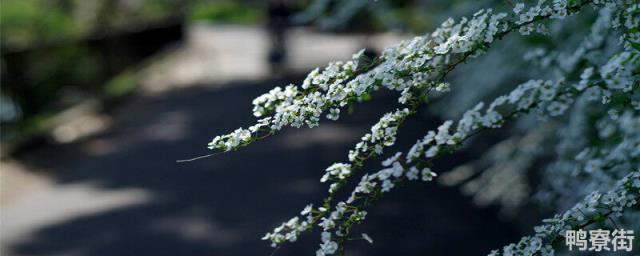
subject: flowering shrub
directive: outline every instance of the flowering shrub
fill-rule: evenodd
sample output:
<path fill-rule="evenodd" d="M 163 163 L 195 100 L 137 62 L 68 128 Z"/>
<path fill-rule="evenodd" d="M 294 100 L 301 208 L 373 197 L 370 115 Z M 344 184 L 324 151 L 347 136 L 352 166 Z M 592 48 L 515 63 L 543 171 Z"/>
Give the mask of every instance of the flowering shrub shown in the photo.
<path fill-rule="evenodd" d="M 382 116 L 348 153 L 348 161 L 329 166 L 319 181 L 328 184 L 328 195 L 320 204 L 308 204 L 298 216 L 292 218 L 264 236 L 275 248 L 286 242 L 295 242 L 302 233 L 316 227 L 322 228 L 321 242 L 316 256 L 341 254 L 353 226 L 365 220 L 368 206 L 374 203 L 400 183 L 417 180 L 428 182 L 438 178 L 431 161 L 461 148 L 471 137 L 484 131 L 502 127 L 507 122 L 517 122 L 531 114 L 563 128 L 555 147 L 556 157 L 545 169 L 545 178 L 534 196 L 559 210 L 570 209 L 535 228 L 535 234 L 491 253 L 491 255 L 549 255 L 554 253 L 553 245 L 567 229 L 587 225 L 605 216 L 614 215 L 624 219 L 626 209 L 638 209 L 637 202 L 640 196 L 640 94 L 640 3 L 633 0 L 541 0 L 534 4 L 516 3 L 511 11 L 497 12 L 491 9 L 481 9 L 470 17 L 457 20 L 449 18 L 430 34 L 416 37 L 387 48 L 376 59 L 367 59 L 361 50 L 348 61 L 331 63 L 325 68 L 311 71 L 301 85 L 277 87 L 253 100 L 253 114 L 260 119 L 248 128 L 240 128 L 229 134 L 217 136 L 209 143 L 209 148 L 221 152 L 235 150 L 277 133 L 284 127 L 318 126 L 322 117 L 336 121 L 349 105 L 368 100 L 371 93 L 381 89 L 396 91 L 401 108 Z M 525 55 L 526 59 L 542 70 L 550 70 L 553 75 L 527 81 L 487 103 L 480 102 L 456 119 L 443 122 L 436 130 L 429 131 L 410 148 L 382 161 L 382 169 L 360 174 L 360 182 L 352 189 L 349 197 L 342 200 L 337 199 L 337 192 L 346 188 L 349 179 L 363 171 L 364 162 L 383 153 L 386 148 L 395 144 L 398 129 L 408 117 L 414 114 L 434 92 L 445 94 L 452 88 L 446 77 L 461 64 L 487 54 L 496 42 L 509 34 L 553 36 L 555 24 L 562 24 L 567 16 L 579 16 L 591 12 L 596 18 L 589 32 L 573 52 L 551 49 L 535 48 Z M 523 169 L 538 152 L 511 150 Z M 534 124 L 529 133 L 540 132 Z M 362 238 L 371 241 L 367 234 Z M 579 195 L 567 196 L 571 192 Z"/>

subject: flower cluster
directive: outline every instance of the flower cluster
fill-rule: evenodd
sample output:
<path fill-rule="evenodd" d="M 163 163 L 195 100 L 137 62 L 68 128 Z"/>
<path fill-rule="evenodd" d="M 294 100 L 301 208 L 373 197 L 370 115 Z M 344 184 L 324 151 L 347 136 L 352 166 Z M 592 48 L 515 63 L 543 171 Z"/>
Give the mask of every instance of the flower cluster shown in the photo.
<path fill-rule="evenodd" d="M 563 93 L 569 93 L 571 88 L 566 85 L 561 93 L 559 89 L 553 95 L 543 96 L 541 92 L 548 89 L 549 84 L 561 84 L 542 81 L 530 81 L 518 87 L 507 96 L 499 97 L 482 113 L 483 104 L 479 104 L 476 108 L 467 112 L 459 122 L 458 128 L 452 133 L 453 121 L 446 121 L 435 131 L 428 132 L 426 136 L 412 147 L 404 161 L 407 166 L 403 166 L 400 151 L 381 163 L 385 168 L 372 174 L 365 174 L 346 202 L 340 202 L 334 211 L 320 224 L 326 232 L 333 231 L 336 237 L 344 237 L 348 232 L 350 226 L 361 221 L 356 214 L 362 212 L 361 206 L 362 202 L 369 202 L 371 198 L 376 197 L 381 193 L 389 192 L 396 184 L 405 180 L 416 180 L 420 176 L 423 181 L 430 181 L 438 175 L 430 169 L 426 161 L 442 154 L 446 148 L 454 148 L 479 129 L 500 127 L 504 120 L 501 114 L 495 110 L 499 107 L 503 107 L 507 104 L 513 104 L 514 113 L 528 111 L 546 102 L 550 102 L 562 98 Z M 524 105 L 521 101 L 529 102 Z M 526 95 L 535 95 L 530 98 Z"/>
<path fill-rule="evenodd" d="M 606 7 L 599 10 L 596 20 L 591 25 L 590 33 L 583 37 L 577 45 L 566 51 L 558 50 L 550 50 L 542 48 L 535 48 L 531 50 L 525 55 L 525 59 L 531 61 L 543 69 L 552 68 L 548 71 L 560 71 L 563 73 L 569 73 L 577 68 L 580 63 L 586 61 L 593 63 L 598 63 L 597 58 L 603 54 L 603 50 L 608 47 L 602 47 L 609 43 L 609 37 L 612 34 L 614 9 Z M 561 40 L 560 37 L 555 40 Z"/>
<path fill-rule="evenodd" d="M 405 119 L 411 112 L 407 107 L 403 109 L 394 111 L 396 112 L 386 114 L 371 128 L 371 132 L 364 135 L 359 143 L 357 143 L 354 149 L 349 151 L 348 158 L 352 162 L 364 155 L 368 155 L 372 151 L 378 155 L 382 154 L 384 147 L 393 145 L 395 143 L 398 127 L 401 121 Z"/>
<path fill-rule="evenodd" d="M 325 175 L 321 178 L 320 182 L 326 182 L 331 177 L 341 180 L 345 179 L 351 172 L 351 165 L 342 163 L 335 163 L 326 169 L 326 171 Z"/>
<path fill-rule="evenodd" d="M 386 60 L 383 64 L 347 83 L 347 88 L 352 84 L 362 85 L 382 83 L 386 87 L 393 90 L 402 91 L 403 97 L 411 91 L 416 86 L 423 86 L 430 83 L 423 82 L 425 75 L 414 75 L 410 77 L 413 81 L 406 82 L 403 77 L 398 78 L 396 74 L 402 74 L 420 71 L 428 73 L 442 62 L 446 63 L 449 59 L 434 58 L 436 54 L 459 53 L 468 53 L 471 49 L 463 49 L 465 44 L 460 41 L 470 40 L 475 44 L 490 42 L 485 36 L 490 35 L 495 36 L 499 31 L 503 32 L 511 29 L 508 22 L 503 23 L 504 27 L 500 30 L 495 30 L 499 21 L 507 15 L 503 14 L 492 15 L 490 10 L 477 12 L 471 20 L 463 19 L 458 25 L 452 20 L 448 20 L 432 34 L 429 41 L 426 37 L 418 37 L 408 42 L 404 42 L 395 47 L 389 48 L 383 52 L 382 59 Z M 372 133 L 365 135 L 354 151 L 350 151 L 349 157 L 350 161 L 355 161 L 362 152 L 369 148 L 367 143 L 378 141 L 383 142 L 374 146 L 374 153 L 380 154 L 383 147 L 392 145 L 395 140 L 395 127 L 384 127 L 390 115 L 386 115 L 372 129 Z M 433 140 L 447 144 L 455 144 L 456 138 L 460 138 L 465 133 L 460 133 L 453 135 L 448 134 L 451 121 L 440 128 L 438 133 L 428 134 L 421 143 L 416 144 L 408 154 L 408 158 L 414 158 L 419 149 Z M 509 98 L 503 97 L 496 101 L 482 117 L 481 122 L 484 127 L 494 128 L 500 126 L 503 117 L 494 109 L 506 102 Z M 533 81 L 510 94 L 510 102 L 513 103 L 519 97 L 542 81 Z M 549 109 L 556 115 L 561 113 L 567 108 L 562 99 L 551 102 Z M 466 124 L 476 113 L 471 111 L 461 123 L 460 127 L 462 132 L 469 129 Z M 557 84 L 552 84 L 547 82 L 544 97 L 549 97 Z M 439 145 L 435 145 L 426 150 L 426 156 L 434 156 L 438 151 Z M 524 108 L 533 101 L 532 96 L 519 102 L 520 108 Z M 386 191 L 390 190 L 393 186 L 391 181 L 381 181 Z M 429 48 L 417 47 L 421 44 L 428 45 L 436 45 L 434 52 Z M 547 12 L 538 12 L 533 18 L 549 16 Z M 330 185 L 330 192 L 334 192 L 339 186 L 338 182 Z M 330 172 L 321 179 L 325 182 L 332 176 Z M 493 23 L 485 26 L 478 24 L 485 23 L 488 18 Z M 462 34 L 463 40 L 449 40 L 450 37 L 458 38 Z M 369 185 L 372 180 L 363 180 L 362 184 Z M 514 22 L 520 25 L 533 21 L 533 19 L 525 22 Z M 342 174 L 342 179 L 348 175 L 351 171 Z M 415 170 L 408 175 L 414 178 Z M 406 54 L 414 51 L 422 54 Z M 310 84 L 309 78 L 303 84 Z M 478 110 L 483 106 L 479 105 L 474 110 Z M 411 111 L 403 111 L 405 116 Z M 397 63 L 394 63 L 387 60 L 393 60 Z M 387 138 L 382 141 L 378 138 Z M 392 69 L 389 63 L 393 63 Z M 317 74 L 317 70 L 311 73 Z M 378 129 L 383 126 L 384 130 Z M 373 178 L 378 176 L 369 176 Z"/>
<path fill-rule="evenodd" d="M 228 143 L 227 140 L 236 140 L 234 134 L 215 137 L 209 145 L 210 149 L 230 150 L 256 139 L 259 128 L 266 127 L 268 133 L 273 133 L 286 126 L 300 127 L 306 125 L 313 127 L 318 125 L 323 112 L 330 110 L 329 119 L 337 120 L 339 109 L 357 100 L 364 100 L 371 91 L 379 89 L 381 85 L 388 89 L 401 92 L 400 102 L 404 104 L 415 94 L 427 87 L 445 91 L 449 88 L 440 80 L 456 65 L 451 65 L 450 61 L 463 61 L 467 58 L 482 53 L 486 45 L 503 36 L 513 29 L 536 24 L 536 21 L 552 16 L 550 11 L 533 11 L 538 9 L 545 10 L 553 10 L 553 8 L 542 2 L 528 10 L 526 19 L 507 20 L 508 15 L 504 13 L 493 14 L 491 9 L 478 11 L 471 19 L 464 18 L 456 23 L 452 18 L 446 21 L 430 35 L 417 37 L 385 49 L 379 59 L 379 64 L 368 67 L 359 67 L 363 51 L 355 53 L 351 61 L 330 63 L 321 73 L 318 68 L 311 72 L 304 81 L 300 90 L 291 84 L 284 89 L 276 88 L 254 100 L 254 115 L 260 117 L 271 114 L 260 121 L 269 125 L 261 125 L 255 129 L 244 129 L 253 135 L 242 144 Z M 358 71 L 361 69 L 368 70 L 367 72 Z M 565 11 L 569 11 L 568 5 Z"/>
<path fill-rule="evenodd" d="M 474 197 L 474 202 L 482 204 L 499 203 L 504 213 L 513 214 L 524 201 L 530 188 L 527 182 L 527 170 L 532 170 L 539 161 L 551 152 L 557 152 L 556 157 L 566 155 L 567 161 L 562 157 L 555 163 L 549 166 L 543 180 L 552 184 L 552 191 L 545 189 L 537 192 L 537 197 L 547 206 L 552 199 L 560 199 L 569 205 L 573 205 L 576 198 L 583 196 L 582 192 L 597 189 L 607 190 L 611 184 L 611 168 L 606 171 L 610 174 L 593 176 L 575 172 L 584 169 L 582 165 L 571 163 L 576 153 L 585 148 L 588 131 L 586 118 L 593 118 L 593 104 L 585 100 L 586 97 L 578 97 L 575 108 L 568 110 L 570 118 L 566 124 L 558 123 L 550 123 L 545 126 L 531 126 L 530 118 L 520 118 L 518 127 L 529 127 L 527 133 L 521 137 L 519 132 L 488 150 L 481 158 L 471 164 L 458 167 L 450 174 L 445 175 L 440 181 L 444 184 L 451 185 L 465 183 L 462 187 L 462 191 Z M 542 74 L 563 77 L 572 74 L 580 74 L 579 82 L 573 84 L 577 91 L 586 90 L 594 76 L 599 76 L 598 69 L 606 63 L 611 48 L 617 48 L 616 41 L 610 39 L 616 37 L 612 25 L 613 14 L 620 10 L 606 7 L 599 10 L 597 17 L 591 26 L 591 31 L 574 47 L 566 47 L 569 51 L 548 51 L 537 47 L 525 55 L 525 59 L 532 60 L 543 69 Z M 616 120 L 608 120 L 597 128 L 603 132 L 612 131 L 611 126 Z M 626 161 L 624 165 L 613 167 L 624 174 L 635 163 Z M 600 101 L 600 89 L 604 87 L 598 88 L 589 88 L 592 99 Z M 563 26 L 573 32 L 576 25 L 569 23 Z M 558 137 L 554 138 L 555 133 L 547 126 L 555 126 L 558 131 Z M 580 73 L 577 68 L 584 63 L 589 66 Z M 625 145 L 632 145 L 630 138 L 624 137 Z M 627 118 L 629 113 L 623 109 L 614 112 L 626 113 Z M 633 104 L 633 97 L 624 97 Z M 545 147 L 556 147 L 556 150 L 546 150 Z M 559 205 L 556 209 L 563 209 L 568 206 Z M 637 64 L 631 63 L 625 67 L 630 68 Z M 614 137 L 602 140 L 617 141 Z M 608 104 L 607 108 L 615 108 L 616 106 Z M 603 144 L 599 142 L 598 146 L 601 150 Z M 566 104 L 553 104 L 557 107 Z M 476 95 L 471 92 L 464 95 Z M 575 33 L 577 38 L 583 36 Z M 620 133 L 613 132 L 615 137 Z M 627 77 L 627 82 L 632 78 Z M 612 97 L 622 98 L 616 95 Z"/>
<path fill-rule="evenodd" d="M 506 246 L 501 250 L 495 250 L 490 253 L 489 256 L 508 255 L 535 255 L 538 253 L 541 255 L 554 255 L 554 251 L 552 247 L 553 242 L 557 240 L 564 234 L 566 230 L 581 228 L 593 222 L 595 222 L 603 216 L 614 215 L 621 215 L 625 209 L 635 206 L 640 198 L 640 171 L 634 171 L 617 181 L 613 189 L 605 193 L 595 191 L 588 195 L 580 202 L 562 214 L 557 214 L 552 218 L 543 220 L 544 224 L 534 228 L 536 234 L 524 237 L 516 244 L 510 244 Z"/>
<path fill-rule="evenodd" d="M 305 207 L 300 213 L 303 217 L 306 216 L 306 219 L 302 221 L 300 217 L 293 217 L 288 221 L 281 224 L 280 226 L 276 227 L 272 233 L 267 233 L 261 240 L 269 240 L 272 242 L 272 246 L 274 247 L 281 243 L 285 241 L 293 242 L 297 241 L 298 236 L 304 231 L 310 228 L 313 221 L 311 214 L 314 206 L 310 204 Z"/>
<path fill-rule="evenodd" d="M 534 111 L 541 115 L 559 115 L 558 110 L 548 107 L 557 104 L 566 104 L 562 111 L 566 110 L 568 106 L 581 92 L 563 82 L 557 82 L 538 80 L 532 80 L 522 84 L 508 94 L 497 98 L 483 111 L 484 104 L 480 103 L 473 109 L 466 112 L 458 123 L 457 128 L 452 131 L 453 121 L 446 121 L 435 131 L 429 131 L 425 137 L 412 146 L 404 161 L 409 166 L 403 166 L 400 160 L 401 152 L 397 153 L 383 162 L 383 166 L 387 167 L 375 173 L 364 175 L 360 182 L 346 202 L 342 202 L 338 204 L 346 204 L 352 213 L 359 213 L 362 209 L 358 202 L 368 202 L 382 193 L 389 192 L 396 184 L 405 180 L 413 180 L 418 178 L 418 173 L 422 174 L 422 180 L 431 181 L 436 175 L 428 166 L 428 161 L 433 158 L 459 146 L 466 139 L 482 129 L 492 129 L 501 127 L 507 117 L 512 117 L 522 113 Z M 325 233 L 333 230 L 338 237 L 342 237 L 347 234 L 350 226 L 360 221 L 346 216 L 344 212 L 337 210 L 331 213 L 331 225 L 323 225 Z M 588 88 L 597 87 L 602 81 L 591 80 L 588 84 Z M 512 109 L 507 115 L 500 114 L 497 109 L 503 108 Z M 345 216 L 347 218 L 341 219 L 335 217 Z M 344 225 L 335 225 L 340 222 Z M 348 208 L 343 205 L 342 209 Z"/>
<path fill-rule="evenodd" d="M 312 70 L 300 86 L 290 85 L 283 88 L 277 87 L 253 100 L 253 111 L 259 122 L 246 129 L 240 128 L 229 134 L 215 137 L 209 144 L 210 149 L 232 150 L 288 127 L 317 126 L 323 116 L 330 120 L 339 120 L 341 111 L 349 105 L 369 98 L 370 93 L 382 88 L 400 93 L 397 101 L 404 106 L 383 116 L 348 154 L 349 162 L 333 164 L 327 168 L 320 181 L 329 183 L 329 194 L 320 206 L 309 205 L 297 216 L 285 222 L 263 237 L 275 247 L 285 242 L 295 242 L 300 234 L 317 226 L 322 227 L 321 244 L 316 254 L 320 256 L 336 254 L 343 245 L 352 226 L 363 221 L 368 213 L 363 209 L 402 182 L 414 180 L 431 181 L 438 175 L 430 169 L 434 158 L 458 149 L 467 139 L 483 130 L 500 128 L 507 121 L 531 112 L 543 118 L 560 117 L 571 111 L 572 104 L 592 104 L 600 101 L 607 114 L 598 125 L 599 136 L 603 139 L 622 138 L 599 148 L 585 148 L 574 160 L 583 164 L 570 163 L 574 171 L 580 165 L 589 176 L 600 175 L 608 177 L 608 183 L 616 182 L 607 171 L 617 169 L 615 178 L 626 175 L 631 167 L 637 166 L 640 139 L 637 134 L 639 124 L 640 96 L 636 93 L 640 61 L 638 49 L 639 5 L 629 0 L 590 0 L 578 1 L 556 0 L 549 1 L 541 0 L 533 6 L 517 3 L 511 13 L 495 13 L 490 9 L 478 11 L 471 17 L 458 20 L 448 19 L 431 34 L 414 38 L 386 48 L 379 57 L 373 60 L 366 60 L 361 50 L 347 62 L 333 62 L 323 69 Z M 464 113 L 458 121 L 447 121 L 418 140 L 405 154 L 398 152 L 382 162 L 383 169 L 364 175 L 346 200 L 334 203 L 336 194 L 370 157 L 383 155 L 384 148 L 395 144 L 398 128 L 423 102 L 430 91 L 448 92 L 451 86 L 443 79 L 461 63 L 485 53 L 495 41 L 516 30 L 525 36 L 535 31 L 546 35 L 550 33 L 546 26 L 550 19 L 562 20 L 568 15 L 575 14 L 588 4 L 599 10 L 591 32 L 571 54 L 538 49 L 527 56 L 545 67 L 557 66 L 561 72 L 554 72 L 555 79 L 534 79 L 521 84 L 506 94 L 496 98 L 489 104 L 479 103 Z M 603 206 L 617 214 L 637 202 L 639 181 L 637 172 L 617 182 L 617 189 L 605 194 L 595 193 L 586 199 L 587 203 L 576 206 L 577 211 L 595 212 Z M 549 224 L 537 228 L 535 236 L 523 238 L 517 245 L 509 245 L 502 250 L 504 254 L 554 253 L 550 243 L 560 227 Z M 621 32 L 621 48 L 612 53 L 602 50 L 607 42 L 611 27 Z M 583 221 L 589 216 L 565 215 L 555 218 L 564 224 L 575 220 Z M 548 169 L 568 170 L 552 165 Z"/>

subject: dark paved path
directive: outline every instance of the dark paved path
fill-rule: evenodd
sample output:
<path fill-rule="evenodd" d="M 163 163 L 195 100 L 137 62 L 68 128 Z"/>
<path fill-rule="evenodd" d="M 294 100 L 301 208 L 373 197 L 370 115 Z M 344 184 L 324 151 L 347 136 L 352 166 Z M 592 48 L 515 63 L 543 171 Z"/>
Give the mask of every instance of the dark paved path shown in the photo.
<path fill-rule="evenodd" d="M 268 255 L 272 250 L 260 237 L 280 222 L 294 215 L 308 203 L 317 202 L 325 195 L 326 187 L 318 182 L 325 167 L 336 161 L 345 161 L 347 151 L 381 114 L 394 109 L 393 99 L 382 95 L 374 102 L 357 106 L 353 115 L 337 123 L 328 123 L 316 129 L 290 129 L 279 135 L 239 151 L 189 163 L 175 163 L 176 159 L 207 153 L 206 144 L 212 137 L 252 123 L 250 100 L 274 85 L 284 85 L 287 81 L 273 81 L 264 83 L 236 82 L 217 89 L 200 86 L 181 89 L 150 97 L 137 98 L 114 111 L 114 126 L 105 133 L 71 145 L 42 148 L 21 158 L 22 162 L 33 167 L 56 170 L 54 186 L 65 187 L 77 184 L 90 184 L 101 191 L 136 189 L 146 191 L 152 198 L 141 203 L 104 209 L 80 216 L 74 216 L 42 226 L 31 227 L 26 238 L 6 245 L 5 252 L 10 255 Z M 495 210 L 474 208 L 469 199 L 462 196 L 455 189 L 416 182 L 397 189 L 370 211 L 367 222 L 354 233 L 366 232 L 376 241 L 372 246 L 358 240 L 351 243 L 347 255 L 482 255 L 494 248 L 519 238 L 513 225 L 499 221 Z M 276 255 L 314 255 L 319 239 L 318 234 L 307 234 L 297 243 L 284 247 Z M 413 119 L 401 131 L 400 149 L 404 149 L 436 122 Z M 16 214 L 3 218 L 5 222 L 20 221 L 20 214 Z M 36 205 L 30 209 L 47 212 Z M 374 168 L 379 168 L 376 160 Z"/>

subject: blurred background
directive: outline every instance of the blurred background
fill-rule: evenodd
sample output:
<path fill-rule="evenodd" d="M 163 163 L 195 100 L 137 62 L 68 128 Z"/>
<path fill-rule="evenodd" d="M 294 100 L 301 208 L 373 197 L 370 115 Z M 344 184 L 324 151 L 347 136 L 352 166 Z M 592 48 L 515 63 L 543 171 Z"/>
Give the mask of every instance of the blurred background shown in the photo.
<path fill-rule="evenodd" d="M 395 96 L 384 91 L 374 95 L 373 100 L 356 106 L 353 114 L 314 129 L 292 129 L 239 151 L 184 164 L 175 161 L 209 153 L 205 145 L 213 137 L 253 123 L 250 100 L 274 87 L 300 83 L 307 72 L 330 61 L 345 60 L 363 47 L 373 56 L 383 47 L 434 28 L 447 17 L 473 13 L 481 5 L 496 5 L 509 8 L 508 1 L 348 1 L 114 0 L 4 0 L 0 3 L 2 88 L 0 97 L 1 147 L 0 249 L 2 255 L 269 255 L 273 249 L 259 237 L 297 213 L 308 203 L 318 203 L 328 189 L 318 182 L 328 164 L 345 160 L 347 152 L 381 115 L 396 108 Z M 469 196 L 454 180 L 466 172 L 458 172 L 439 184 L 409 184 L 396 190 L 372 209 L 367 222 L 356 230 L 373 236 L 374 244 L 356 240 L 348 245 L 347 255 L 480 255 L 520 238 L 541 216 L 526 203 L 527 188 L 517 175 L 508 174 L 502 182 L 522 186 L 498 191 L 481 191 L 480 197 Z M 402 129 L 396 149 L 405 149 L 448 116 L 453 116 L 477 102 L 473 97 L 436 100 L 434 107 L 425 108 Z M 484 151 L 488 144 L 481 140 L 460 153 L 440 160 L 437 170 L 448 171 Z M 304 235 L 298 243 L 286 245 L 275 255 L 309 255 L 315 252 L 320 237 L 316 233 Z M 459 81 L 518 80 L 517 71 L 508 76 L 489 75 L 485 72 L 471 77 L 453 74 Z M 488 135 L 486 141 L 506 136 L 500 132 Z M 377 160 L 366 168 L 378 170 Z"/>

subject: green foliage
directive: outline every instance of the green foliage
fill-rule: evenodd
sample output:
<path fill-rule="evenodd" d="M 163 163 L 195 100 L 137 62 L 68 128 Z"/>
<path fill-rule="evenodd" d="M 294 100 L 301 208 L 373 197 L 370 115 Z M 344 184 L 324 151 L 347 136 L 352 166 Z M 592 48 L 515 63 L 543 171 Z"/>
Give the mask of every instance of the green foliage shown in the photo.
<path fill-rule="evenodd" d="M 33 43 L 40 43 L 64 39 L 77 36 L 82 32 L 82 28 L 73 22 L 73 18 L 58 5 L 53 2 L 47 2 L 40 0 L 4 0 L 0 9 L 0 23 L 1 27 L 0 34 L 1 42 L 3 47 L 18 47 Z"/>
<path fill-rule="evenodd" d="M 188 19 L 191 21 L 203 21 L 203 20 L 216 22 L 244 24 L 254 24 L 263 20 L 263 14 L 260 8 L 253 7 L 233 1 L 206 1 L 193 4 L 189 9 Z"/>
<path fill-rule="evenodd" d="M 135 72 L 127 71 L 115 77 L 105 84 L 104 91 L 106 97 L 111 98 L 124 96 L 133 92 L 137 86 L 138 82 Z"/>

